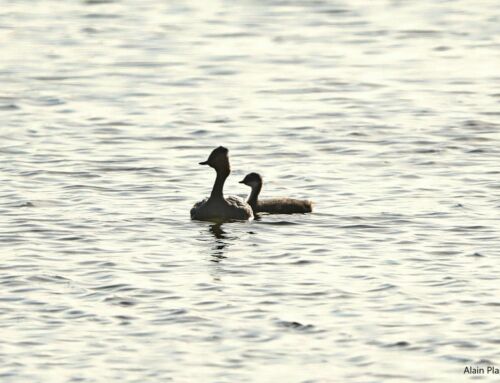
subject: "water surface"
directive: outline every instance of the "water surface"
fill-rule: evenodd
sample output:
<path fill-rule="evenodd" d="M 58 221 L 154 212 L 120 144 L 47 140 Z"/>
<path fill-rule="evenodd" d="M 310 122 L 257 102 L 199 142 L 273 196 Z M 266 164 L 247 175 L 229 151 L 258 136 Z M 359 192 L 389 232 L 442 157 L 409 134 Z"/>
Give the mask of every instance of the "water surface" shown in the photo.
<path fill-rule="evenodd" d="M 0 8 L 0 39 L 2 46 L 0 104 L 0 244 L 2 251 L 0 313 L 0 378 L 2 382 L 382 382 L 470 381 L 463 373 L 465 366 L 500 364 L 499 238 L 500 182 L 500 15 L 497 1 L 321 1 L 164 2 L 154 0 L 10 1 Z M 247 172 L 258 171 L 265 177 L 264 196 L 308 198 L 316 202 L 313 215 L 264 216 L 254 222 L 217 225 L 189 220 L 189 207 L 209 194 L 215 173 L 199 165 L 218 144 L 229 147 L 233 171 L 226 185 L 226 193 L 245 197 L 248 188 L 237 183 Z M 492 382 L 494 375 L 477 377 Z"/>

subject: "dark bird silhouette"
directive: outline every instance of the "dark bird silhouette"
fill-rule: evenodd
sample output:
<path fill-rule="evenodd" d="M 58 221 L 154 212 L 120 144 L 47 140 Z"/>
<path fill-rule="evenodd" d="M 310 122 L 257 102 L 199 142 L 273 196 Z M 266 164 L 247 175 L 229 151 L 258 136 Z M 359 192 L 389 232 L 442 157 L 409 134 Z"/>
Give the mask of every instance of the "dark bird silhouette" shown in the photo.
<path fill-rule="evenodd" d="M 249 173 L 240 183 L 250 186 L 252 190 L 246 202 L 252 207 L 254 214 L 262 212 L 277 214 L 307 213 L 312 211 L 312 202 L 307 200 L 302 200 L 287 198 L 265 199 L 262 200 L 258 199 L 263 183 L 262 177 L 257 173 Z"/>
<path fill-rule="evenodd" d="M 192 219 L 199 220 L 221 222 L 219 221 L 238 220 L 247 220 L 253 218 L 252 209 L 249 204 L 237 197 L 230 196 L 224 199 L 223 190 L 224 183 L 231 171 L 229 162 L 228 149 L 224 147 L 220 146 L 213 150 L 207 160 L 199 163 L 202 165 L 208 165 L 215 169 L 217 175 L 210 197 L 204 199 L 194 205 L 190 212 Z"/>

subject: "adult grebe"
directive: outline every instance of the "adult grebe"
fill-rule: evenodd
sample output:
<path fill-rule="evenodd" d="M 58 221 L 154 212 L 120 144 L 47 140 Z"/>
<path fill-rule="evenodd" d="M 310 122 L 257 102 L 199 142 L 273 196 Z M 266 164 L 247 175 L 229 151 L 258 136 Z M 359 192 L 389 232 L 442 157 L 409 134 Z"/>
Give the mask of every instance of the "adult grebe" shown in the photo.
<path fill-rule="evenodd" d="M 312 211 L 312 202 L 307 200 L 300 200 L 288 198 L 267 199 L 261 200 L 257 199 L 262 188 L 263 182 L 262 177 L 257 173 L 249 173 L 240 183 L 250 186 L 252 190 L 246 202 L 252 207 L 254 213 L 264 212 L 276 214 L 307 213 Z"/>
<path fill-rule="evenodd" d="M 253 215 L 251 206 L 240 198 L 231 196 L 224 199 L 223 192 L 224 183 L 230 172 L 230 166 L 227 148 L 220 146 L 212 151 L 209 157 L 206 161 L 199 163 L 202 165 L 208 165 L 216 170 L 217 175 L 210 197 L 203 200 L 195 204 L 190 212 L 192 219 L 210 221 L 245 220 L 252 219 Z"/>

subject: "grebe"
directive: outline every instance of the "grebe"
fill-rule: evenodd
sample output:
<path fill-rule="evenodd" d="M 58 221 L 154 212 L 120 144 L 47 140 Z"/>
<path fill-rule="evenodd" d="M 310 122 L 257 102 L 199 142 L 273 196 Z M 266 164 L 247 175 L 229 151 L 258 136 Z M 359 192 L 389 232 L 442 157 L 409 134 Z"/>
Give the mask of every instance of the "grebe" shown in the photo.
<path fill-rule="evenodd" d="M 231 196 L 224 199 L 223 192 L 224 183 L 230 172 L 230 166 L 227 148 L 220 146 L 213 150 L 207 160 L 199 163 L 202 165 L 208 165 L 216 170 L 217 175 L 210 197 L 203 200 L 195 204 L 190 212 L 191 218 L 196 220 L 213 221 L 242 220 L 248 220 L 253 218 L 252 209 L 249 204 L 240 198 Z"/>
<path fill-rule="evenodd" d="M 312 211 L 312 202 L 307 200 L 302 200 L 287 198 L 266 199 L 262 200 L 257 199 L 262 188 L 263 182 L 262 177 L 257 173 L 249 173 L 240 183 L 250 186 L 252 190 L 246 202 L 251 206 L 254 213 L 264 212 L 268 213 L 279 214 L 307 213 Z"/>

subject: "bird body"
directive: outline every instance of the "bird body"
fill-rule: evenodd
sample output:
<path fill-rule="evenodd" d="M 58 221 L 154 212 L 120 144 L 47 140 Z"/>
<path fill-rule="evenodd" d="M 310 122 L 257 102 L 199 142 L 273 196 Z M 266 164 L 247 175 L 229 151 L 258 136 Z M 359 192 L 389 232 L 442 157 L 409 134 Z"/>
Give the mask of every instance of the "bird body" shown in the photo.
<path fill-rule="evenodd" d="M 277 198 L 273 199 L 266 199 L 258 200 L 256 206 L 251 208 L 257 213 L 260 212 L 264 212 L 274 214 L 284 214 L 303 213 L 307 213 L 312 211 L 312 206 L 310 201 L 305 200 L 301 200 L 289 198 Z"/>
<path fill-rule="evenodd" d="M 206 198 L 194 205 L 190 212 L 191 218 L 196 220 L 211 221 L 218 222 L 216 221 L 239 220 L 247 220 L 253 218 L 253 212 L 250 206 L 243 200 L 234 196 L 229 196 L 221 200 Z"/>

